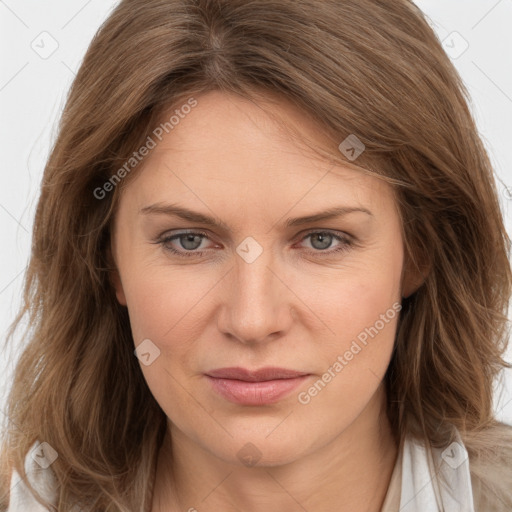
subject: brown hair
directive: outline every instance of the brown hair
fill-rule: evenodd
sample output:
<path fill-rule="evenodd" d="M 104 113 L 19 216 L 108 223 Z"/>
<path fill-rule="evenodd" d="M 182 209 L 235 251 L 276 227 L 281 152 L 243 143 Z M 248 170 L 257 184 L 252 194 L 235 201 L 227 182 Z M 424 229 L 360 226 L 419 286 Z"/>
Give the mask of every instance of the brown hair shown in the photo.
<path fill-rule="evenodd" d="M 407 0 L 122 0 L 94 37 L 70 91 L 59 127 L 58 136 L 46 166 L 34 224 L 32 254 L 25 278 L 24 305 L 9 330 L 9 338 L 28 313 L 27 344 L 16 367 L 8 405 L 2 455 L 2 491 L 7 494 L 12 468 L 25 478 L 23 460 L 34 440 L 45 441 L 60 454 L 51 467 L 58 481 L 57 511 L 69 511 L 76 502 L 102 512 L 148 510 L 156 461 L 166 427 L 165 415 L 151 394 L 136 359 L 127 310 L 117 302 L 111 283 L 110 230 L 120 191 L 140 169 L 134 169 L 102 200 L 94 195 L 146 140 L 167 110 L 207 91 L 220 90 L 257 100 L 272 92 L 282 95 L 318 122 L 332 146 L 325 157 L 380 177 L 393 185 L 402 221 L 407 267 L 423 276 L 418 289 L 403 301 L 393 357 L 385 378 L 389 397 L 389 415 L 397 440 L 408 432 L 439 447 L 450 443 L 456 426 L 468 449 L 474 485 L 490 499 L 510 503 L 512 435 L 509 428 L 495 420 L 493 410 L 493 382 L 507 363 L 502 359 L 508 339 L 506 314 L 511 293 L 510 245 L 500 209 L 493 171 L 468 106 L 469 94 L 420 9 Z M 336 147 L 351 133 L 367 147 L 356 163 L 348 161 Z M 495 465 L 494 475 L 486 470 Z"/>

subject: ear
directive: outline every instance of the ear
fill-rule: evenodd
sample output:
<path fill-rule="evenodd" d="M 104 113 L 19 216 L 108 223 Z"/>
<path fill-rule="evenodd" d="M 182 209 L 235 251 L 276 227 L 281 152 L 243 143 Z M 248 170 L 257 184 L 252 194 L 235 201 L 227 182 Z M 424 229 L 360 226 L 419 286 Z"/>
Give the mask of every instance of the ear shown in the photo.
<path fill-rule="evenodd" d="M 112 243 L 109 243 L 107 247 L 107 259 L 109 267 L 109 280 L 115 291 L 118 302 L 123 306 L 127 306 L 127 303 L 119 272 L 113 255 Z"/>
<path fill-rule="evenodd" d="M 419 262 L 414 262 L 410 256 L 407 253 L 404 259 L 404 265 L 402 275 L 402 297 L 407 298 L 417 291 L 425 281 L 431 270 L 431 263 L 426 256 Z"/>

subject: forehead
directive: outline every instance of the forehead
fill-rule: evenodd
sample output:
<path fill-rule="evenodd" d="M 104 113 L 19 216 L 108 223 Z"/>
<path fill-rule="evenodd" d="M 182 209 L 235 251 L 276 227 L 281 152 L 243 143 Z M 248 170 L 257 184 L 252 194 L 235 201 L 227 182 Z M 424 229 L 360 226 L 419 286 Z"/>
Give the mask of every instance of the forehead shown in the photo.
<path fill-rule="evenodd" d="M 313 151 L 302 143 L 304 137 L 314 146 L 326 147 L 327 141 L 318 125 L 304 113 L 285 101 L 272 98 L 263 107 L 238 96 L 214 91 L 197 97 L 197 106 L 188 113 L 168 133 L 164 132 L 150 155 L 146 157 L 136 179 L 127 188 L 127 195 L 135 205 L 141 208 L 152 202 L 164 201 L 169 198 L 197 205 L 202 202 L 209 207 L 231 204 L 250 214 L 251 204 L 255 208 L 289 209 L 295 205 L 305 208 L 345 204 L 353 206 L 371 203 L 377 208 L 390 194 L 389 185 L 374 177 L 340 164 L 334 164 Z M 162 117 L 163 122 L 173 114 L 176 106 Z"/>

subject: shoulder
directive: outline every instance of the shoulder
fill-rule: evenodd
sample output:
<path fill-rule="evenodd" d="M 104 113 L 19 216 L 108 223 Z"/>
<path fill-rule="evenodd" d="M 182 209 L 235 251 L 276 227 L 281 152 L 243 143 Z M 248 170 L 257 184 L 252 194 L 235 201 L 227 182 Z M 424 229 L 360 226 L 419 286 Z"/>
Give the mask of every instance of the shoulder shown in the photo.
<path fill-rule="evenodd" d="M 464 441 L 468 450 L 470 471 L 474 498 L 475 512 L 510 512 L 512 508 L 512 426 L 502 423 L 496 423 L 490 427 L 478 432 L 464 434 Z"/>
<path fill-rule="evenodd" d="M 55 506 L 56 498 L 56 479 L 49 462 L 55 454 L 49 454 L 44 443 L 36 441 L 29 450 L 25 458 L 24 467 L 30 485 L 40 494 L 41 498 L 49 502 L 50 505 Z M 50 509 L 43 506 L 34 496 L 30 488 L 17 471 L 14 469 L 11 477 L 9 506 L 6 512 L 48 512 Z"/>

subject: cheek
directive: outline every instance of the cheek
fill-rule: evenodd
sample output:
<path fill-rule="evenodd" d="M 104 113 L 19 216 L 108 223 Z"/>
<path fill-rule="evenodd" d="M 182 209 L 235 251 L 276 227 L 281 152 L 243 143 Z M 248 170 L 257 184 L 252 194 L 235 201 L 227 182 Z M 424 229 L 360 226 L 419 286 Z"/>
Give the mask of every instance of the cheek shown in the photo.
<path fill-rule="evenodd" d="M 347 263 L 333 272 L 331 268 L 325 275 L 312 274 L 295 280 L 294 290 L 316 317 L 320 318 L 324 326 L 325 337 L 322 342 L 324 348 L 338 349 L 343 347 L 367 328 L 371 327 L 388 311 L 391 318 L 396 315 L 392 305 L 401 302 L 400 281 L 402 260 L 399 251 L 387 251 L 381 251 Z M 314 329 L 311 323 L 310 329 Z"/>
<path fill-rule="evenodd" d="M 333 368 L 337 376 L 330 385 L 331 393 L 325 395 L 324 399 L 346 399 L 350 402 L 357 396 L 368 398 L 373 391 L 379 379 L 383 377 L 389 363 L 393 347 L 400 306 L 400 298 L 390 296 L 389 288 L 384 283 L 373 280 L 367 287 L 359 280 L 355 283 L 345 282 L 341 290 L 333 291 L 325 302 L 322 317 L 331 331 L 330 335 L 317 339 L 317 351 L 323 365 L 319 368 L 321 374 Z"/>
<path fill-rule="evenodd" d="M 197 357 L 197 344 L 205 327 L 200 318 L 206 304 L 205 296 L 213 284 L 197 278 L 190 278 L 192 274 L 179 269 L 172 271 L 168 268 L 155 266 L 135 273 L 125 286 L 131 326 L 135 347 L 139 347 L 149 339 L 158 348 L 158 356 L 147 365 L 140 361 L 141 370 L 153 396 L 170 417 L 179 425 L 182 420 L 183 412 L 190 406 L 188 393 L 183 393 L 182 385 L 191 377 L 191 370 L 197 366 L 193 357 Z"/>
<path fill-rule="evenodd" d="M 352 279 L 345 279 L 324 288 L 327 292 L 323 301 L 313 305 L 332 332 L 328 335 L 315 338 L 316 346 L 315 352 L 320 362 L 317 367 L 318 377 L 306 387 L 301 390 L 298 400 L 301 405 L 301 420 L 317 416 L 325 418 L 325 426 L 334 436 L 340 428 L 346 428 L 362 411 L 376 391 L 386 373 L 392 353 L 400 308 L 400 295 L 395 282 L 390 282 L 389 277 L 378 272 L 364 274 L 365 278 L 355 272 Z"/>
<path fill-rule="evenodd" d="M 172 354 L 175 359 L 184 357 L 185 353 L 193 349 L 195 340 L 199 339 L 202 326 L 201 317 L 206 318 L 201 314 L 207 303 L 207 294 L 215 283 L 204 272 L 187 270 L 178 267 L 172 270 L 168 267 L 155 266 L 139 269 L 128 278 L 125 288 L 132 332 L 136 346 L 144 339 L 150 339 L 158 346 L 164 356 Z"/>

